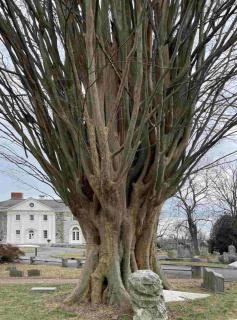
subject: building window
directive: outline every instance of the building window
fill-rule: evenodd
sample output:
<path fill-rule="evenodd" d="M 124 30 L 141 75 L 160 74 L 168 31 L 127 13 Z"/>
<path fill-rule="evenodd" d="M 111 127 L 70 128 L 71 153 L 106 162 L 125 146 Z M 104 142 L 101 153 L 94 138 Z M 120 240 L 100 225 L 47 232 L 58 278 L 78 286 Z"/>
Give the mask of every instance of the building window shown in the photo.
<path fill-rule="evenodd" d="M 16 235 L 20 235 L 20 230 L 16 230 Z"/>
<path fill-rule="evenodd" d="M 48 220 L 48 216 L 46 215 L 44 215 L 43 218 L 44 221 L 47 221 Z"/>
<path fill-rule="evenodd" d="M 20 215 L 18 215 L 20 214 L 16 215 L 16 220 L 20 220 Z"/>
<path fill-rule="evenodd" d="M 34 215 L 30 215 L 30 220 L 33 221 L 34 219 Z"/>
<path fill-rule="evenodd" d="M 79 228 L 78 227 L 74 227 L 72 230 L 72 240 L 75 241 L 79 241 L 80 237 L 79 232 Z"/>
<path fill-rule="evenodd" d="M 48 237 L 48 232 L 49 231 L 45 230 L 44 229 L 43 234 L 44 239 L 47 239 Z"/>

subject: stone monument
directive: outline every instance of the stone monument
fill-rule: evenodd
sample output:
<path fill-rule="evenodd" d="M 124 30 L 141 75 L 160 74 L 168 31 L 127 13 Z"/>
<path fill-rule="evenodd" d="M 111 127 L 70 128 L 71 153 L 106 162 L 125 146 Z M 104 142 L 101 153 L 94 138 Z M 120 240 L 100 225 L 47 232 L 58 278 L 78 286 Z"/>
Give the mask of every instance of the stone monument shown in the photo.
<path fill-rule="evenodd" d="M 208 268 L 204 268 L 203 271 L 203 280 L 202 287 L 214 292 L 224 292 L 224 279 L 223 275 L 219 274 Z"/>
<path fill-rule="evenodd" d="M 234 245 L 229 245 L 228 248 L 228 252 L 223 252 L 223 254 L 219 257 L 219 261 L 227 264 L 232 263 L 236 261 L 237 261 L 237 256 L 236 249 Z"/>
<path fill-rule="evenodd" d="M 192 254 L 191 249 L 189 245 L 185 245 L 179 244 L 177 248 L 177 257 L 180 258 L 191 258 L 192 256 Z"/>
<path fill-rule="evenodd" d="M 140 270 L 131 274 L 128 281 L 128 287 L 131 298 L 134 314 L 133 320 L 155 320 L 153 319 L 162 320 L 168 320 L 168 316 L 164 300 L 162 283 L 160 277 L 155 273 L 149 270 Z"/>

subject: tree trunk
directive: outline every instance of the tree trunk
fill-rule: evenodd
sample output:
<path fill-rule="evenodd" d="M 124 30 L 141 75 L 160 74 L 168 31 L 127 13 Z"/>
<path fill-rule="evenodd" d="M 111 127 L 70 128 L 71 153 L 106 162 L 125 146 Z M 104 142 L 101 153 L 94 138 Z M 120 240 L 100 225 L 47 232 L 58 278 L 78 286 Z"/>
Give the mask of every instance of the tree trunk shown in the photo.
<path fill-rule="evenodd" d="M 148 213 L 149 220 L 144 219 L 143 224 L 143 228 L 138 232 L 136 223 L 126 215 L 122 222 L 109 220 L 109 215 L 104 214 L 100 214 L 101 220 L 98 227 L 98 235 L 91 236 L 92 229 L 88 230 L 90 233 L 90 242 L 87 242 L 87 259 L 83 269 L 81 278 L 73 293 L 64 301 L 69 304 L 83 302 L 90 302 L 93 304 L 98 304 L 102 303 L 118 305 L 123 311 L 127 311 L 131 310 L 130 296 L 127 290 L 127 281 L 130 274 L 138 269 L 150 269 L 159 274 L 166 289 L 168 284 L 158 264 L 155 246 L 156 233 L 158 217 L 160 212 L 160 207 L 152 216 Z M 84 225 L 84 229 L 89 228 Z M 96 238 L 99 234 L 99 239 Z"/>
<path fill-rule="evenodd" d="M 198 232 L 197 227 L 191 216 L 191 214 L 188 214 L 188 222 L 189 232 L 190 234 L 193 247 L 194 254 L 196 255 L 200 255 L 200 253 L 198 241 Z"/>

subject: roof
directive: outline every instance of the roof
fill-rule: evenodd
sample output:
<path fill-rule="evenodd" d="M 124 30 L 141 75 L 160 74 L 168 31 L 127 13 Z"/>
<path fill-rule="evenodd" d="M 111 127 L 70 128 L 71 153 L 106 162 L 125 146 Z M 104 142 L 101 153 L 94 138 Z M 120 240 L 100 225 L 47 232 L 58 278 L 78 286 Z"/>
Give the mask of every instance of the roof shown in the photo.
<path fill-rule="evenodd" d="M 68 208 L 61 199 L 56 200 L 50 199 L 42 199 L 28 198 L 34 200 L 57 211 L 63 211 L 68 210 Z M 11 199 L 4 201 L 0 202 L 0 211 L 4 211 L 27 200 L 28 199 Z"/>

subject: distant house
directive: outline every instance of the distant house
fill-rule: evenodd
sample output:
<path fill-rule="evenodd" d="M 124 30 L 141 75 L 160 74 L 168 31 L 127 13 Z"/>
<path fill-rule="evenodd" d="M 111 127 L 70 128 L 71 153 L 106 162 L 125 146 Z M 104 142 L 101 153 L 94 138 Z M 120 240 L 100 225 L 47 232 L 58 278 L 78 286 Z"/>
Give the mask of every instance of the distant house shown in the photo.
<path fill-rule="evenodd" d="M 23 193 L 16 192 L 12 192 L 9 200 L 0 202 L 0 242 L 15 244 L 45 244 L 49 243 L 54 244 L 84 244 L 85 240 L 78 222 L 73 216 L 67 206 L 60 200 L 51 200 L 42 198 L 38 199 L 32 198 L 24 199 Z"/>

